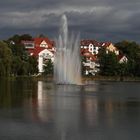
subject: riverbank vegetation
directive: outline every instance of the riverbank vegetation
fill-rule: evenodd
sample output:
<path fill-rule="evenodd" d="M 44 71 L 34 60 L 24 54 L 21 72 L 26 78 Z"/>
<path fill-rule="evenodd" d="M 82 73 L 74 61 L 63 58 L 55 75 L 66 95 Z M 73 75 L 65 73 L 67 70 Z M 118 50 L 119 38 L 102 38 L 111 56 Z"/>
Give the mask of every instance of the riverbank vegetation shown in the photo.
<path fill-rule="evenodd" d="M 38 66 L 37 58 L 33 56 L 30 56 L 25 48 L 21 43 L 22 40 L 32 40 L 32 36 L 28 34 L 23 34 L 25 35 L 15 35 L 10 38 L 6 40 L 0 41 L 0 76 L 26 76 L 37 75 L 38 73 L 38 69 L 37 64 Z M 120 53 L 124 54 L 128 59 L 129 60 L 125 63 L 119 63 L 117 56 L 113 53 L 112 52 L 106 53 L 104 49 L 101 49 L 98 57 L 99 59 L 100 69 L 99 73 L 95 76 L 90 75 L 89 77 L 94 77 L 92 78 L 99 77 L 119 77 L 117 78 L 129 77 L 133 78 L 134 77 L 140 77 L 140 46 L 139 44 L 135 42 L 126 41 L 122 41 L 115 44 L 115 46 L 119 49 Z M 43 75 L 53 75 L 53 63 L 50 61 L 48 61 L 45 66 Z M 82 65 L 82 74 L 84 77 L 84 73 L 85 69 Z"/>
<path fill-rule="evenodd" d="M 31 36 L 29 35 L 24 35 L 18 36 L 20 35 L 14 35 L 13 37 L 9 38 L 10 39 L 4 41 L 0 41 L 0 76 L 14 76 L 29 75 L 36 74 L 38 73 L 37 62 L 37 58 L 33 57 L 34 56 L 29 56 L 28 53 L 25 48 L 21 43 L 21 40 L 26 39 L 31 39 Z"/>
<path fill-rule="evenodd" d="M 107 53 L 106 53 L 104 49 L 100 51 L 99 56 L 100 70 L 99 75 L 106 76 L 126 77 L 139 77 L 140 75 L 140 45 L 135 42 L 123 41 L 115 44 L 115 46 L 121 51 L 119 52 L 123 54 L 127 57 L 128 61 L 126 62 L 120 63 L 118 60 L 118 56 L 111 52 Z"/>

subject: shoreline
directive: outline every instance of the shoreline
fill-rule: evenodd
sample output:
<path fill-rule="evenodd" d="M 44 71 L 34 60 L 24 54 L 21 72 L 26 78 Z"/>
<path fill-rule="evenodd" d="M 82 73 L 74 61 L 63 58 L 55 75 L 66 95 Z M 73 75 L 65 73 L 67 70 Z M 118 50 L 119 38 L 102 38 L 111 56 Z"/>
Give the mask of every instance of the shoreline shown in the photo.
<path fill-rule="evenodd" d="M 140 77 L 127 77 L 129 76 L 125 77 L 111 76 L 97 76 L 89 77 L 91 76 L 87 77 L 83 77 L 84 81 L 86 80 L 89 81 L 108 81 L 112 82 L 110 81 L 115 82 L 140 82 Z"/>
<path fill-rule="evenodd" d="M 140 82 L 140 77 L 132 77 L 128 76 L 130 77 L 126 76 L 128 77 L 123 76 L 125 77 L 111 76 L 101 76 L 97 75 L 99 76 L 82 76 L 81 80 L 83 81 L 81 82 L 88 81 L 103 81 L 118 82 Z M 52 82 L 53 80 L 53 76 L 49 75 L 50 76 L 45 76 L 41 75 L 39 76 L 18 76 L 4 77 L 0 77 L 2 80 L 3 78 L 6 79 L 17 80 L 21 78 L 21 79 L 25 79 L 23 78 L 27 79 L 41 81 L 45 81 Z"/>

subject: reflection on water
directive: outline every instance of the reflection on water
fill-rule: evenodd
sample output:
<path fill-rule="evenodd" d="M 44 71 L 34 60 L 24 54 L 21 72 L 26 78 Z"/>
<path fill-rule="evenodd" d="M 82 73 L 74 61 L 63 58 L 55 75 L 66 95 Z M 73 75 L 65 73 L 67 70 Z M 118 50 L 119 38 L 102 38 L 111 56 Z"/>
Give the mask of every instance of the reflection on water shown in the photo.
<path fill-rule="evenodd" d="M 45 109 L 45 103 L 47 103 L 42 100 L 46 97 L 42 96 L 44 95 L 43 92 L 43 82 L 42 81 L 38 81 L 38 86 L 37 97 L 37 101 L 38 105 L 37 103 L 38 107 L 37 105 L 37 111 L 39 118 L 43 121 L 45 121 L 47 117 L 45 113 L 44 107 Z"/>
<path fill-rule="evenodd" d="M 36 135 L 43 136 L 46 140 L 49 135 L 49 139 L 68 139 L 78 140 L 85 139 L 104 139 L 108 140 L 109 138 L 114 139 L 136 139 L 139 135 L 138 131 L 140 124 L 140 98 L 139 89 L 140 91 L 139 83 L 135 83 L 103 82 L 95 82 L 87 84 L 81 86 L 71 85 L 55 85 L 55 84 L 43 81 L 34 81 L 30 79 L 18 79 L 16 80 L 0 80 L 0 125 L 0 136 L 11 137 L 15 140 L 17 135 L 19 134 L 23 136 L 28 135 L 28 130 L 30 133 L 30 139 L 34 139 L 33 135 L 38 136 Z M 14 125 L 15 131 L 10 127 Z"/>

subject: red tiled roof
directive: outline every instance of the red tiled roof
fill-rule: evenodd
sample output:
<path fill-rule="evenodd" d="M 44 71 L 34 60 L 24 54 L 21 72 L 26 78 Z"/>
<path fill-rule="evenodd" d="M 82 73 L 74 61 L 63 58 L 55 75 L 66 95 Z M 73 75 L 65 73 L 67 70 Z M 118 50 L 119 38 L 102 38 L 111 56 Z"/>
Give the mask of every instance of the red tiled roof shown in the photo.
<path fill-rule="evenodd" d="M 53 45 L 54 42 L 49 40 L 48 38 L 34 38 L 35 47 L 40 47 L 40 43 L 41 45 L 42 41 L 45 41 L 48 45 L 48 49 L 50 49 L 54 46 Z"/>
<path fill-rule="evenodd" d="M 87 49 L 81 48 L 81 54 L 88 53 L 90 51 Z"/>
<path fill-rule="evenodd" d="M 47 38 L 34 38 L 33 41 L 24 40 L 20 42 L 24 44 L 25 43 L 34 43 L 35 44 L 34 48 L 27 48 L 27 49 L 31 55 L 31 52 L 34 56 L 38 56 L 39 53 L 45 49 L 46 49 L 46 47 L 40 47 L 40 43 L 41 45 L 42 41 L 45 41 L 46 42 L 48 46 L 47 47 L 47 49 L 53 53 L 54 53 L 53 47 L 54 49 L 55 42 L 50 40 Z"/>
<path fill-rule="evenodd" d="M 92 44 L 96 46 L 100 46 L 100 43 L 94 40 L 83 40 L 80 42 L 81 46 L 89 46 L 87 45 Z"/>
<path fill-rule="evenodd" d="M 100 42 L 93 40 L 82 40 L 80 43 L 81 46 L 87 46 L 91 44 L 95 45 L 93 46 L 103 47 L 107 47 L 112 43 L 110 42 Z"/>
<path fill-rule="evenodd" d="M 97 60 L 96 55 L 95 55 L 88 51 L 90 50 L 82 48 L 81 51 L 81 55 L 86 56 L 86 58 L 92 60 L 92 61 L 96 61 Z"/>
<path fill-rule="evenodd" d="M 119 56 L 118 54 L 118 58 L 119 62 L 123 57 L 127 57 L 125 55 L 121 54 Z"/>

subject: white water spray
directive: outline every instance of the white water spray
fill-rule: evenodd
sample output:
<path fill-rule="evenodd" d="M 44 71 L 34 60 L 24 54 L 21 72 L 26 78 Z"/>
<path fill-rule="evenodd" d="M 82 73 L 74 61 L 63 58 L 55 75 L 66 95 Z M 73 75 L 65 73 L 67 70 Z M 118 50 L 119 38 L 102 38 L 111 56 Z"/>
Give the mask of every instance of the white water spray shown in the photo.
<path fill-rule="evenodd" d="M 67 19 L 66 15 L 63 15 L 61 20 L 61 24 L 59 37 L 57 41 L 56 42 L 56 50 L 54 66 L 54 78 L 56 82 L 56 83 L 61 84 L 81 84 L 81 66 L 80 49 L 80 42 L 79 35 L 76 36 L 72 35 L 69 38 L 68 27 Z"/>

